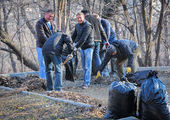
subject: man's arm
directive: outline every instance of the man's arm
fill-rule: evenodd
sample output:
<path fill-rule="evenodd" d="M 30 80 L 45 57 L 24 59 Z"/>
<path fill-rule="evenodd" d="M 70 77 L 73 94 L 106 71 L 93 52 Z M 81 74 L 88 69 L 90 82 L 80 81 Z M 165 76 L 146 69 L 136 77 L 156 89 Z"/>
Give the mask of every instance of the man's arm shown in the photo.
<path fill-rule="evenodd" d="M 128 46 L 127 45 L 126 50 L 128 57 L 128 65 L 126 66 L 131 67 L 132 67 L 133 59 L 134 61 L 134 56 L 132 51 L 130 47 Z"/>
<path fill-rule="evenodd" d="M 78 48 L 82 46 L 85 42 L 87 39 L 89 35 L 92 31 L 92 27 L 93 26 L 89 25 L 84 28 L 83 29 L 82 35 L 81 36 L 75 47 Z"/>
<path fill-rule="evenodd" d="M 101 36 L 102 36 L 107 44 L 108 40 L 108 39 L 104 30 L 100 23 L 99 24 L 99 28 Z"/>
<path fill-rule="evenodd" d="M 100 65 L 99 71 L 102 72 L 105 67 L 110 60 L 112 56 L 112 55 L 107 52 L 106 53 L 104 59 L 102 62 L 101 67 Z"/>
<path fill-rule="evenodd" d="M 76 27 L 71 37 L 73 42 L 75 42 L 75 41 L 77 34 Z"/>
<path fill-rule="evenodd" d="M 67 47 L 67 53 L 69 53 L 70 54 L 73 50 L 72 42 L 71 37 L 67 36 L 69 35 L 63 34 L 64 42 L 66 43 Z"/>
<path fill-rule="evenodd" d="M 39 22 L 36 24 L 36 28 L 38 39 L 39 37 L 41 41 L 40 41 L 42 44 L 45 43 L 45 42 L 47 38 L 47 36 L 45 34 L 44 27 L 43 29 L 43 24 Z"/>

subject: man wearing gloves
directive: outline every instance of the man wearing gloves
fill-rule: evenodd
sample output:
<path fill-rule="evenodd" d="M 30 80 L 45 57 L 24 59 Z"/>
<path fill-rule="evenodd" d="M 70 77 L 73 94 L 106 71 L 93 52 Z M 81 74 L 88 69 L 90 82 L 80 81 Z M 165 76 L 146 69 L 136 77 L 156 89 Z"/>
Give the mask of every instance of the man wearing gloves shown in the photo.
<path fill-rule="evenodd" d="M 105 66 L 109 61 L 112 57 L 117 58 L 116 62 L 117 72 L 119 73 L 117 73 L 120 79 L 122 78 L 124 73 L 123 70 L 123 64 L 124 64 L 126 60 L 128 60 L 128 64 L 126 68 L 126 72 L 128 73 L 132 72 L 133 74 L 135 71 L 135 63 L 137 55 L 137 50 L 138 46 L 134 41 L 130 40 L 118 40 L 116 41 L 115 41 L 107 47 L 106 52 L 105 58 L 104 59 L 100 67 L 96 77 L 97 78 L 101 76 L 100 74 L 103 70 Z"/>
<path fill-rule="evenodd" d="M 66 44 L 68 48 L 68 53 L 70 54 L 72 51 L 71 38 L 67 35 L 61 32 L 56 32 L 55 34 L 48 39 L 46 41 L 43 46 L 42 51 L 44 58 L 46 70 L 46 74 L 47 80 L 46 85 L 47 83 L 46 90 L 50 92 L 51 91 L 52 91 L 54 87 L 54 89 L 56 91 L 61 91 L 62 89 L 62 59 L 61 57 L 63 49 L 63 45 Z M 55 75 L 54 86 L 53 85 L 53 71 L 53 66 L 54 64 L 55 71 Z"/>

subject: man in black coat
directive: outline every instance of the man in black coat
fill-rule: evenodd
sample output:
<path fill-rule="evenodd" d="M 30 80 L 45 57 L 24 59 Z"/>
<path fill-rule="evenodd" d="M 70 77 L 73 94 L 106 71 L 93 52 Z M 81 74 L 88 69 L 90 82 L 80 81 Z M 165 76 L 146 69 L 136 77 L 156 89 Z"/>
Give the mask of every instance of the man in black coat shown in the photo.
<path fill-rule="evenodd" d="M 43 18 L 41 18 L 38 22 L 37 20 L 36 27 L 37 37 L 36 44 L 36 48 L 38 57 L 39 65 L 39 74 L 40 78 L 45 79 L 46 79 L 45 70 L 44 59 L 42 53 L 42 47 L 47 39 L 54 33 L 54 25 L 52 21 L 54 16 L 54 12 L 51 10 L 47 10 L 45 13 Z"/>
<path fill-rule="evenodd" d="M 55 72 L 54 89 L 56 91 L 61 91 L 62 89 L 62 59 L 61 57 L 63 49 L 63 45 L 66 44 L 68 49 L 68 53 L 70 54 L 71 53 L 73 48 L 72 49 L 71 41 L 72 41 L 70 37 L 67 35 L 61 32 L 58 32 L 56 33 L 48 39 L 46 41 L 43 46 L 42 50 L 44 58 L 46 70 L 47 84 L 46 90 L 48 91 L 52 91 L 53 89 L 53 72 L 52 73 L 53 66 L 54 64 Z"/>
<path fill-rule="evenodd" d="M 73 42 L 74 42 L 73 46 L 76 48 L 74 49 L 81 48 L 81 55 L 82 67 L 84 71 L 84 82 L 82 87 L 85 88 L 86 88 L 90 85 L 91 77 L 92 58 L 93 53 L 94 41 L 94 36 L 92 26 L 86 19 L 85 21 L 85 17 L 84 14 L 80 12 L 76 15 L 77 21 L 78 23 L 76 24 L 75 29 L 72 36 Z"/>

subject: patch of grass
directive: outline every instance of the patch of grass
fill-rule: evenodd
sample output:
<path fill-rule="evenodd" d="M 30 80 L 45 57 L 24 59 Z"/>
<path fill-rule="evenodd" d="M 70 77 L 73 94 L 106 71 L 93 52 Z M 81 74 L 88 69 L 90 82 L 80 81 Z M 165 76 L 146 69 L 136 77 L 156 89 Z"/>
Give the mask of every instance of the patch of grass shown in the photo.
<path fill-rule="evenodd" d="M 104 112 L 103 112 L 100 110 L 95 109 L 91 110 L 87 110 L 84 108 L 79 107 L 68 104 L 62 103 L 58 103 L 56 102 L 40 96 L 30 95 L 24 95 L 17 93 L 15 94 L 11 94 L 0 97 L 0 103 L 1 101 L 0 108 L 0 119 L 7 120 L 73 120 L 80 119 L 78 120 L 87 119 L 95 120 L 98 119 L 102 119 L 103 117 Z M 1 90 L 0 91 L 2 94 Z"/>

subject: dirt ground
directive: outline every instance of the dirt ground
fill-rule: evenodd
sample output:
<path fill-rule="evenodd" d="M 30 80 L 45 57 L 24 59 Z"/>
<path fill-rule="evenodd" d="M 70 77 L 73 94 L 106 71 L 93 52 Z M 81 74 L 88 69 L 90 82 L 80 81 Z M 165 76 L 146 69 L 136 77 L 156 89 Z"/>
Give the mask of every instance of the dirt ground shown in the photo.
<path fill-rule="evenodd" d="M 97 106 L 95 110 L 91 111 L 82 112 L 83 110 L 78 108 L 72 107 L 71 105 L 70 109 L 74 110 L 73 111 L 78 109 L 78 113 L 72 114 L 68 111 L 70 115 L 63 118 L 64 119 L 69 120 L 73 118 L 70 116 L 79 116 L 80 118 L 87 119 L 92 118 L 92 120 L 98 119 L 102 119 L 105 113 L 106 107 L 107 107 L 108 95 L 109 88 L 110 84 L 117 78 L 113 78 L 101 79 L 99 81 L 95 81 L 95 77 L 92 77 L 91 86 L 87 89 L 82 89 L 80 86 L 83 84 L 82 75 L 77 76 L 79 79 L 74 82 L 66 81 L 68 80 L 63 80 L 63 87 L 64 92 L 60 93 L 52 93 L 48 94 L 50 96 L 68 99 L 68 100 L 72 100 L 77 102 L 81 102 Z M 40 79 L 36 76 L 29 76 L 25 78 L 13 77 L 14 78 L 8 77 L 0 77 L 0 86 L 4 86 L 17 89 L 19 88 L 23 88 L 24 90 L 36 92 L 44 94 L 47 94 L 45 91 L 45 81 L 41 79 Z M 12 101 L 9 100 L 13 99 L 17 100 L 15 102 L 20 104 L 18 105 L 21 105 L 21 110 L 24 105 L 22 107 L 22 101 L 26 101 L 23 103 L 32 104 L 33 101 L 28 102 L 27 98 L 32 100 L 35 96 L 24 96 L 16 92 L 15 94 L 11 94 L 7 91 L 0 91 L 0 100 L 2 104 L 1 103 L 0 110 L 0 119 L 4 119 L 3 118 L 7 119 L 9 117 L 3 117 L 8 115 L 6 113 L 9 113 L 8 109 L 12 109 L 9 107 L 14 107 L 18 109 L 15 105 L 8 106 L 9 103 L 10 105 Z M 159 72 L 158 76 L 166 86 L 168 93 L 169 97 L 170 95 L 170 72 Z M 42 102 L 41 100 L 45 98 L 35 98 L 39 101 L 40 101 L 41 105 L 38 106 L 43 106 L 47 104 L 51 104 L 51 102 L 47 103 L 44 103 L 44 99 Z M 53 115 L 55 120 L 56 119 L 56 115 L 58 111 L 56 112 L 57 111 L 50 113 L 55 115 Z M 26 110 L 27 112 L 23 114 L 28 114 L 28 119 L 31 111 L 27 111 L 27 108 Z M 19 112 L 13 113 L 11 113 L 12 116 L 16 114 L 22 114 Z M 48 111 L 47 109 L 47 113 L 56 108 L 52 108 Z M 57 107 L 66 106 L 59 104 L 62 106 L 60 106 L 54 105 Z M 17 99 L 19 95 L 21 99 L 23 100 Z M 66 109 L 64 108 L 60 108 L 64 111 Z M 37 114 L 41 116 L 43 116 L 39 113 L 35 113 Z M 46 117 L 50 118 L 52 117 L 48 115 Z M 2 93 L 9 93 L 9 95 L 5 94 Z M 62 113 L 64 117 L 64 115 L 66 114 Z M 5 114 L 3 111 L 6 111 Z M 44 110 L 47 108 L 43 108 Z M 67 113 L 67 109 L 65 112 Z M 42 119 L 46 119 L 44 118 L 42 117 Z M 81 117 L 81 111 L 82 115 Z M 86 115 L 86 117 L 83 116 Z M 34 118 L 34 116 L 31 117 Z"/>

